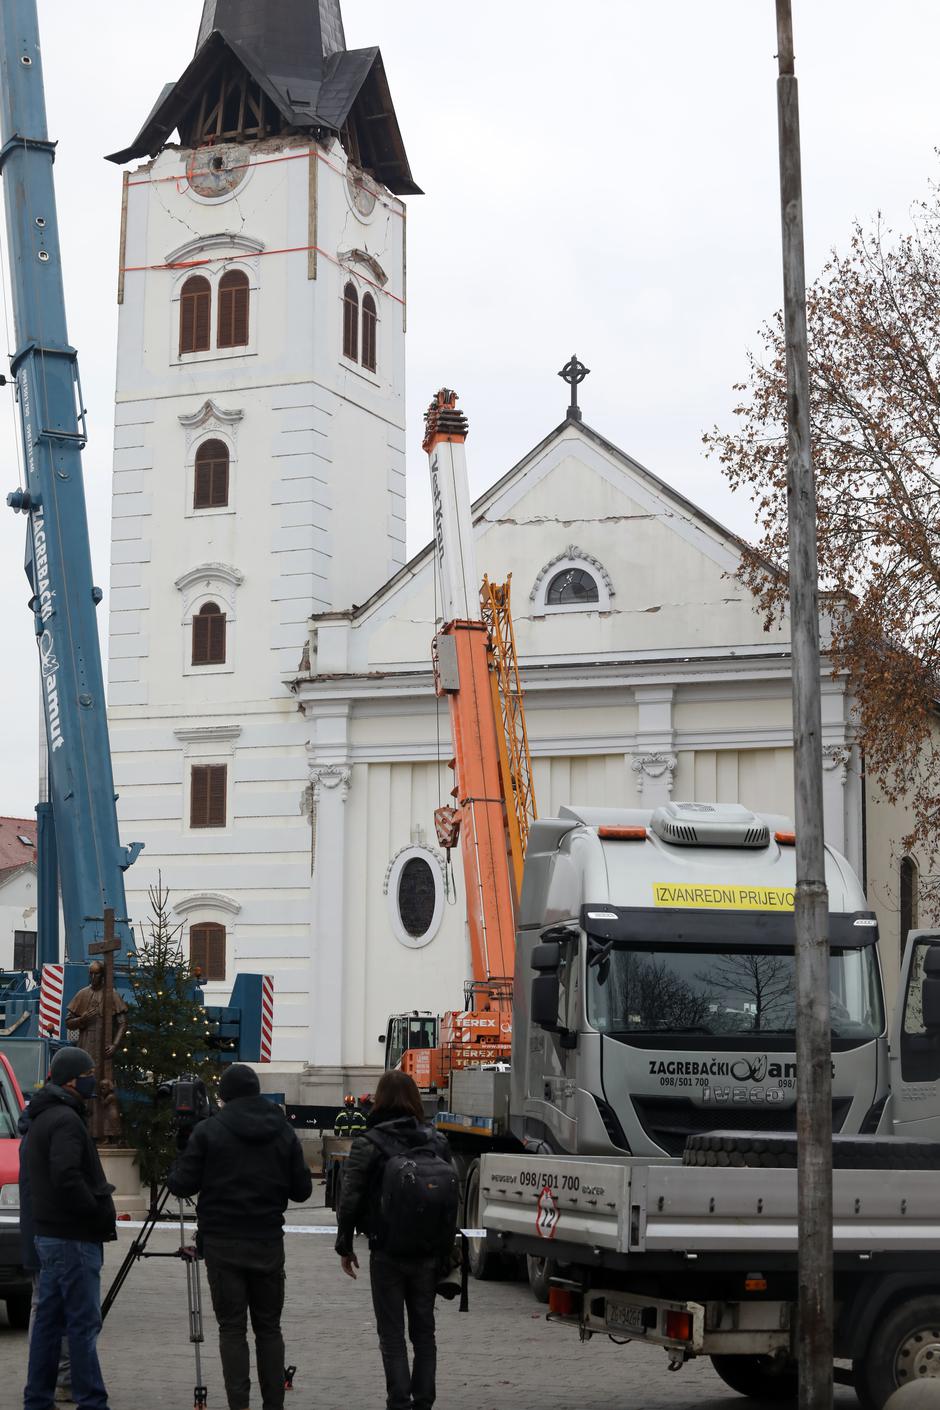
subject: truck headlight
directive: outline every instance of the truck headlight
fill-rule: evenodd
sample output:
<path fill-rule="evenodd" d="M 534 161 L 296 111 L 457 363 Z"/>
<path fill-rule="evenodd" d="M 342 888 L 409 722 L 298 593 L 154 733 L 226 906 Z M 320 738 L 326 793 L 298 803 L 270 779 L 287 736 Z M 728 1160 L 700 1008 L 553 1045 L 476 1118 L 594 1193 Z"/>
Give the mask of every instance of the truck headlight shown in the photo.
<path fill-rule="evenodd" d="M 14 1209 L 18 1211 L 20 1207 L 19 1189 L 17 1184 L 8 1184 L 0 1187 L 0 1209 Z"/>

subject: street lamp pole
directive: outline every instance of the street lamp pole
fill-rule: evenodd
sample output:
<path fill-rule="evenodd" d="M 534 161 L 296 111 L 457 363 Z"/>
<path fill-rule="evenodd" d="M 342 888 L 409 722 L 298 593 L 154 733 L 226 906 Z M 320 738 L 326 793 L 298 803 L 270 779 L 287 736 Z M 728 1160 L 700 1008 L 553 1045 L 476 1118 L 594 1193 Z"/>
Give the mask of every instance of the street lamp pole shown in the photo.
<path fill-rule="evenodd" d="M 798 91 L 795 75 L 791 0 L 776 0 L 778 76 L 777 84 L 787 396 L 790 627 L 792 647 L 796 860 L 796 1000 L 799 1265 L 799 1410 L 831 1410 L 833 1365 L 831 1048 L 828 919 L 823 821 L 818 584 L 815 493 L 811 446 Z"/>

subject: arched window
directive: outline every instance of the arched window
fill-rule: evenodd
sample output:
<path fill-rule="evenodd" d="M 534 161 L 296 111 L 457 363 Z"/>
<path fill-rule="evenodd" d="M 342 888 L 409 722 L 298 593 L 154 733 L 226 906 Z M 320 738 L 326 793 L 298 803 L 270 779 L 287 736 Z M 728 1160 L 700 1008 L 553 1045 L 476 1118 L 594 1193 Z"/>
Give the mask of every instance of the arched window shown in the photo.
<path fill-rule="evenodd" d="M 430 928 L 434 917 L 437 894 L 436 882 L 431 863 L 423 857 L 413 855 L 405 863 L 398 878 L 397 897 L 397 907 L 402 926 L 409 936 L 416 939 L 425 935 Z"/>
<path fill-rule="evenodd" d="M 192 966 L 200 970 L 202 978 L 206 980 L 224 980 L 226 971 L 226 927 L 213 921 L 190 926 L 190 961 Z"/>
<path fill-rule="evenodd" d="M 361 362 L 363 367 L 374 372 L 377 365 L 376 347 L 377 321 L 377 313 L 375 301 L 371 294 L 366 293 L 362 299 Z"/>
<path fill-rule="evenodd" d="M 192 618 L 192 665 L 224 664 L 226 659 L 226 617 L 217 604 L 209 601 Z"/>
<path fill-rule="evenodd" d="M 358 339 L 359 305 L 358 295 L 355 287 L 351 282 L 346 284 L 343 297 L 343 355 L 353 361 L 358 361 Z"/>
<path fill-rule="evenodd" d="M 224 348 L 247 346 L 249 339 L 249 280 L 247 274 L 240 270 L 230 270 L 224 274 L 219 284 L 217 347 Z"/>
<path fill-rule="evenodd" d="M 210 346 L 211 312 L 211 288 L 208 280 L 204 276 L 196 275 L 187 279 L 182 288 L 180 302 L 180 354 L 207 351 Z"/>
<path fill-rule="evenodd" d="M 900 913 L 899 940 L 900 956 L 902 960 L 908 932 L 918 927 L 918 868 L 916 862 L 908 856 L 901 858 L 899 870 L 899 909 Z"/>
<path fill-rule="evenodd" d="M 600 600 L 596 581 L 587 570 L 579 568 L 568 568 L 556 574 L 549 584 L 546 595 L 546 604 L 550 606 L 560 606 L 576 604 L 596 603 Z"/>
<path fill-rule="evenodd" d="M 195 460 L 194 509 L 227 507 L 229 499 L 229 472 L 230 460 L 228 448 L 221 440 L 213 439 L 205 442 L 197 449 Z"/>

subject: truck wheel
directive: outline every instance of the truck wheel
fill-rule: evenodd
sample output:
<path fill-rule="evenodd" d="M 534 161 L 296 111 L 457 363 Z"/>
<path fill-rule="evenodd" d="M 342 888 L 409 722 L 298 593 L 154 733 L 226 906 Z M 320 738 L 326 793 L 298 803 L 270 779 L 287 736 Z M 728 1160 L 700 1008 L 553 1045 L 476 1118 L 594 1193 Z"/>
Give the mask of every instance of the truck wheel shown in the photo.
<path fill-rule="evenodd" d="M 502 1269 L 500 1256 L 489 1250 L 485 1239 L 470 1238 L 468 1242 L 469 1248 L 469 1267 L 474 1278 L 480 1280 L 490 1280 L 498 1277 Z M 472 1228 L 480 1227 L 480 1164 L 477 1160 L 470 1168 L 467 1178 L 465 1206 L 465 1227 Z"/>
<path fill-rule="evenodd" d="M 719 1355 L 710 1357 L 714 1368 L 721 1379 L 732 1389 L 740 1394 L 756 1400 L 771 1402 L 795 1401 L 798 1389 L 797 1370 L 793 1362 L 769 1356 L 753 1355 Z"/>
<path fill-rule="evenodd" d="M 897 1388 L 922 1380 L 940 1377 L 940 1297 L 922 1296 L 910 1300 L 892 1309 L 880 1322 L 873 1334 L 865 1356 L 855 1365 L 856 1377 L 861 1386 L 860 1400 L 880 1409 Z"/>
<path fill-rule="evenodd" d="M 549 1287 L 550 1281 L 555 1272 L 555 1266 L 552 1260 L 526 1255 L 526 1267 L 529 1285 L 536 1299 L 541 1303 L 549 1303 Z"/>
<path fill-rule="evenodd" d="M 10 1327 L 17 1330 L 27 1330 L 29 1325 L 31 1305 L 31 1293 L 23 1293 L 7 1297 L 6 1302 L 7 1317 Z"/>

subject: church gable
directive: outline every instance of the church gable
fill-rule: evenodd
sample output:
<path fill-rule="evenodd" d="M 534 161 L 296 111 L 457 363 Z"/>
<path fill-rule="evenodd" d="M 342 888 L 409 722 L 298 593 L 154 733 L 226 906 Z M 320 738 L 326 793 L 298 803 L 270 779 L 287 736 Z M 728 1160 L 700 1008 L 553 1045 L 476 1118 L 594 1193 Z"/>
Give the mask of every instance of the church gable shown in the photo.
<path fill-rule="evenodd" d="M 787 645 L 786 628 L 768 635 L 750 594 L 734 578 L 741 546 L 732 534 L 587 427 L 566 423 L 474 504 L 478 575 L 501 581 L 512 573 L 512 603 L 520 654 L 532 662 L 617 660 L 762 651 Z M 426 549 L 355 616 L 353 657 L 362 667 L 395 670 L 395 663 L 426 661 L 435 618 L 431 549 Z"/>

